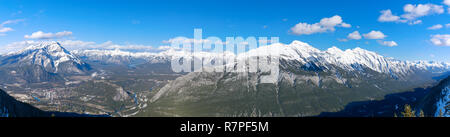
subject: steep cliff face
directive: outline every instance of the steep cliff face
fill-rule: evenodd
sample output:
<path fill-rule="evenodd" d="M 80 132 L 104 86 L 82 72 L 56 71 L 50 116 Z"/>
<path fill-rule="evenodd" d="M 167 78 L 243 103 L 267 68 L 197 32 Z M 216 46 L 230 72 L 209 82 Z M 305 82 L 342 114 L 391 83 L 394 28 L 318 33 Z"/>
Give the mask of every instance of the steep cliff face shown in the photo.
<path fill-rule="evenodd" d="M 441 81 L 439 84 L 431 89 L 430 93 L 428 93 L 420 103 L 420 106 L 424 111 L 427 116 L 444 117 L 450 117 L 450 105 L 449 107 L 450 101 L 450 76 Z"/>
<path fill-rule="evenodd" d="M 50 114 L 46 112 L 32 106 L 26 103 L 21 102 L 8 95 L 6 92 L 0 89 L 0 117 L 46 117 L 51 116 Z"/>

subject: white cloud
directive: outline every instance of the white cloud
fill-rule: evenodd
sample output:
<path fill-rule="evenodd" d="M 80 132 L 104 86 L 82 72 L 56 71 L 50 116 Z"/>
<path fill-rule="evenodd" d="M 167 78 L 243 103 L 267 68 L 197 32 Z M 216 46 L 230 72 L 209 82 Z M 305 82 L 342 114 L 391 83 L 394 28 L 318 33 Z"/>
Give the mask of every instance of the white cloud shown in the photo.
<path fill-rule="evenodd" d="M 32 45 L 36 45 L 41 43 L 44 41 L 40 41 L 28 40 L 27 41 L 23 41 L 15 42 L 8 44 L 4 46 L 1 46 L 0 50 L 0 54 L 5 53 L 13 52 L 14 51 L 18 51 L 22 49 Z M 58 41 L 63 47 L 69 50 L 82 49 L 87 49 L 96 45 L 96 43 L 94 42 L 88 42 L 76 40 L 65 40 L 63 41 Z"/>
<path fill-rule="evenodd" d="M 160 48 L 156 48 L 156 49 L 152 46 L 147 45 L 135 44 L 117 44 L 111 41 L 107 41 L 102 43 L 88 42 L 76 40 L 77 41 L 69 40 L 66 40 L 58 42 L 64 47 L 69 50 L 77 50 L 90 49 L 109 50 L 113 50 L 117 49 L 127 51 L 134 51 L 147 52 L 151 52 L 159 50 L 163 50 Z"/>
<path fill-rule="evenodd" d="M 450 0 L 444 0 L 443 3 L 448 6 L 450 6 Z"/>
<path fill-rule="evenodd" d="M 320 25 L 328 27 L 333 27 L 343 23 L 342 18 L 340 16 L 336 15 L 335 16 L 328 18 L 322 18 L 320 21 Z"/>
<path fill-rule="evenodd" d="M 13 24 L 24 21 L 24 19 L 17 19 L 15 20 L 9 20 L 5 21 L 0 24 L 0 36 L 5 36 L 7 35 L 4 33 L 8 32 L 13 31 L 15 30 L 9 27 L 4 27 L 4 25 L 11 24 Z"/>
<path fill-rule="evenodd" d="M 88 42 L 77 40 L 67 40 L 63 41 L 60 41 L 60 45 L 61 44 L 65 46 L 87 46 L 97 44 L 94 42 Z"/>
<path fill-rule="evenodd" d="M 380 44 L 391 47 L 398 46 L 398 44 L 394 41 L 380 41 Z"/>
<path fill-rule="evenodd" d="M 433 43 L 432 44 L 439 46 L 450 46 L 450 34 L 438 34 L 436 35 L 432 35 L 432 38 L 429 40 Z"/>
<path fill-rule="evenodd" d="M 107 41 L 107 42 L 102 43 L 91 48 L 102 49 L 112 49 L 129 50 L 127 51 L 132 50 L 147 51 L 151 51 L 156 49 L 151 46 L 138 44 L 126 44 L 120 45 L 122 44 L 116 44 L 111 41 Z"/>
<path fill-rule="evenodd" d="M 99 44 L 95 42 L 84 41 L 78 40 L 61 40 L 63 41 L 58 41 L 64 48 L 70 51 L 75 50 L 93 49 L 108 50 L 121 49 L 119 50 L 129 51 L 150 52 L 161 51 L 170 49 L 172 47 L 166 46 L 162 46 L 158 48 L 154 48 L 154 47 L 148 45 L 130 44 L 116 44 L 111 41 L 107 41 Z M 0 46 L 0 54 L 8 53 L 11 52 L 18 51 L 32 45 L 36 45 L 41 43 L 44 41 L 39 41 L 30 40 L 26 41 L 23 41 L 15 42 L 2 46 Z"/>
<path fill-rule="evenodd" d="M 341 24 L 340 25 L 340 26 L 346 28 L 350 28 L 351 26 L 351 24 L 343 23 Z"/>
<path fill-rule="evenodd" d="M 450 6 L 450 0 L 444 0 L 443 3 L 448 6 Z M 450 15 L 450 7 L 448 8 L 447 9 L 447 10 Z"/>
<path fill-rule="evenodd" d="M 410 25 L 414 25 L 423 23 L 422 22 L 422 20 L 414 20 L 416 21 L 412 21 L 408 23 Z"/>
<path fill-rule="evenodd" d="M 377 31 L 373 30 L 372 31 L 366 34 L 363 34 L 363 36 L 367 39 L 383 39 L 388 36 L 384 35 L 381 31 Z"/>
<path fill-rule="evenodd" d="M 444 13 L 444 8 L 442 5 L 438 5 L 427 3 L 429 4 L 406 4 L 403 8 L 404 13 L 400 16 L 394 15 L 390 9 L 381 11 L 381 14 L 378 19 L 379 22 L 394 22 L 407 23 L 407 21 L 409 25 L 413 25 L 422 23 L 422 20 L 418 20 L 418 18 L 425 16 L 436 14 L 440 14 Z"/>
<path fill-rule="evenodd" d="M 347 38 L 349 39 L 358 40 L 362 38 L 359 32 L 357 31 L 355 31 L 353 32 L 349 34 L 348 34 Z"/>
<path fill-rule="evenodd" d="M 447 28 L 450 28 L 450 23 L 449 23 L 445 25 Z"/>
<path fill-rule="evenodd" d="M 72 35 L 72 32 L 68 31 L 59 32 L 55 33 L 45 33 L 41 31 L 36 31 L 38 32 L 35 32 L 30 35 L 25 35 L 24 38 L 31 39 L 48 39 L 61 38 L 63 37 Z"/>
<path fill-rule="evenodd" d="M 400 21 L 400 17 L 392 14 L 392 13 L 390 9 L 386 10 L 382 10 L 381 12 L 381 15 L 379 16 L 378 21 L 383 22 L 396 22 Z"/>
<path fill-rule="evenodd" d="M 314 33 L 325 32 L 329 29 L 323 27 L 318 24 L 311 24 L 303 23 L 299 23 L 297 24 L 293 27 L 291 29 L 292 33 L 296 34 L 297 35 L 309 35 Z"/>
<path fill-rule="evenodd" d="M 440 14 L 444 13 L 444 9 L 443 6 L 439 5 L 431 4 L 419 4 L 415 5 L 411 4 L 406 4 L 403 9 L 405 13 L 405 14 L 402 15 L 403 18 L 410 20 L 414 20 L 420 17 L 421 17 L 434 14 Z"/>
<path fill-rule="evenodd" d="M 437 25 L 434 25 L 430 27 L 426 28 L 429 30 L 437 30 L 443 28 L 443 25 L 439 24 L 435 24 Z"/>
<path fill-rule="evenodd" d="M 87 49 L 96 45 L 96 43 L 94 42 L 89 42 L 77 40 L 65 40 L 63 41 L 58 41 L 62 46 L 68 50 L 85 49 Z"/>
<path fill-rule="evenodd" d="M 3 54 L 16 51 L 20 50 L 29 46 L 32 45 L 38 44 L 38 42 L 34 41 L 21 41 L 19 42 L 15 42 L 8 44 L 4 46 L 1 46 L 0 50 L 0 54 Z"/>
<path fill-rule="evenodd" d="M 22 19 L 17 19 L 15 20 L 9 20 L 5 21 L 0 24 L 0 27 L 8 24 L 13 24 L 18 23 L 26 20 Z"/>
<path fill-rule="evenodd" d="M 310 35 L 310 34 L 326 32 L 331 31 L 335 31 L 335 27 L 342 27 L 347 28 L 351 27 L 351 25 L 344 22 L 343 22 L 342 18 L 338 15 L 335 15 L 335 16 L 328 18 L 322 18 L 320 21 L 320 22 L 312 24 L 304 23 L 299 23 L 295 25 L 295 26 L 291 28 L 292 33 L 298 35 Z"/>
<path fill-rule="evenodd" d="M 8 27 L 3 27 L 5 28 L 0 28 L 0 33 L 5 33 L 6 32 L 13 31 L 13 29 Z"/>

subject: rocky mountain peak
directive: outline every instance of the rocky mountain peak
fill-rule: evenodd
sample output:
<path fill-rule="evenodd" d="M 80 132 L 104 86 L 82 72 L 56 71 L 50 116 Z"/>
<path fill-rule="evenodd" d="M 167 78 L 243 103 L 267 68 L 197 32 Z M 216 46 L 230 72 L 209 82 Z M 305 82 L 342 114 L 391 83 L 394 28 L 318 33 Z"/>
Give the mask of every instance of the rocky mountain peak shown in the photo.
<path fill-rule="evenodd" d="M 80 73 L 85 68 L 87 64 L 85 63 L 79 58 L 61 46 L 61 44 L 55 41 L 51 41 L 47 42 L 42 42 L 38 44 L 30 46 L 22 50 L 16 52 L 8 53 L 6 56 L 2 57 L 2 65 L 36 65 L 44 67 L 47 72 L 56 73 L 61 72 L 59 71 L 66 72 L 73 72 Z M 68 65 L 61 65 L 66 64 Z"/>

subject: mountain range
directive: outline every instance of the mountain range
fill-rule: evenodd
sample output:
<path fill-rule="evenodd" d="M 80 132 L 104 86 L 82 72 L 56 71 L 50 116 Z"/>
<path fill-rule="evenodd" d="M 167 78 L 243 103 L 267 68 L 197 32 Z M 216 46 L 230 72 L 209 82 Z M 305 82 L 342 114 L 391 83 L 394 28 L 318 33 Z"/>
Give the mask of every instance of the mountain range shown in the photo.
<path fill-rule="evenodd" d="M 440 80 L 436 77 L 445 77 L 450 69 L 450 63 L 426 61 L 403 61 L 385 57 L 373 52 L 359 48 L 343 50 L 335 47 L 322 51 L 306 43 L 299 41 L 294 41 L 289 44 L 278 43 L 250 50 L 244 53 L 236 54 L 231 52 L 217 53 L 204 51 L 194 53 L 184 50 L 170 48 L 160 52 L 131 52 L 119 50 L 106 50 L 96 49 L 67 51 L 59 42 L 46 42 L 0 56 L 0 72 L 4 77 L 0 78 L 1 86 L 10 90 L 24 100 L 45 110 L 99 114 L 108 114 L 114 116 L 314 116 L 324 112 L 335 112 L 343 109 L 347 104 L 357 101 L 382 99 L 385 95 L 407 91 L 413 88 L 431 86 Z M 279 57 L 279 74 L 274 83 L 261 83 L 261 78 L 268 73 L 265 68 L 273 67 L 273 64 L 259 64 L 257 72 L 202 72 L 176 73 L 171 70 L 170 61 L 180 59 L 201 60 L 205 62 L 215 62 L 219 59 L 225 58 L 225 70 L 235 69 L 240 61 L 249 62 L 248 57 L 268 57 L 269 55 Z"/>
<path fill-rule="evenodd" d="M 346 104 L 356 101 L 381 99 L 387 94 L 406 91 L 413 88 L 427 85 L 435 82 L 433 77 L 442 75 L 449 70 L 449 63 L 426 62 L 420 61 L 416 62 L 402 61 L 384 57 L 375 53 L 359 48 L 343 51 L 335 47 L 329 49 L 325 51 L 321 51 L 305 43 L 299 41 L 295 41 L 290 44 L 275 44 L 248 51 L 248 55 L 278 55 L 280 60 L 277 82 L 269 84 L 259 84 L 260 78 L 265 72 L 259 71 L 255 73 L 236 73 L 230 72 L 216 73 L 204 72 L 190 73 L 180 77 L 160 89 L 150 100 L 151 104 L 143 115 L 170 116 L 313 116 L 323 112 L 333 112 L 342 109 Z M 236 67 L 235 63 L 227 66 Z M 241 59 L 238 54 L 237 59 Z M 263 68 L 268 66 L 258 66 Z"/>

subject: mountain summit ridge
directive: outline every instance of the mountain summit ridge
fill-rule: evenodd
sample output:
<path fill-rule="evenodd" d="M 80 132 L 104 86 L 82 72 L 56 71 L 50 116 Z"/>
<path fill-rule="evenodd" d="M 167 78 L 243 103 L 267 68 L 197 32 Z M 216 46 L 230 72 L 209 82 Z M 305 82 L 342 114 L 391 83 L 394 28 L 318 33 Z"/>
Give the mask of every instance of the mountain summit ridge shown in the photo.
<path fill-rule="evenodd" d="M 53 41 L 49 42 L 43 42 L 39 44 L 33 45 L 19 51 L 13 52 L 8 53 L 3 57 L 1 65 L 12 65 L 16 64 L 39 65 L 43 67 L 47 72 L 56 73 L 61 71 L 69 73 L 82 73 L 83 69 L 87 68 L 87 64 L 85 63 L 79 58 L 64 48 L 60 43 Z M 69 62 L 67 66 L 62 71 L 61 64 Z"/>
<path fill-rule="evenodd" d="M 83 73 L 84 70 L 90 67 L 82 60 L 95 60 L 107 63 L 114 63 L 118 64 L 122 63 L 129 64 L 138 59 L 140 63 L 143 60 L 150 63 L 167 63 L 176 58 L 185 58 L 208 61 L 212 61 L 224 58 L 225 60 L 236 59 L 240 60 L 245 59 L 250 56 L 277 56 L 284 60 L 297 62 L 295 67 L 310 69 L 315 69 L 320 68 L 326 71 L 340 69 L 355 71 L 362 71 L 365 67 L 377 72 L 393 75 L 393 77 L 401 77 L 417 71 L 430 71 L 440 73 L 450 70 L 450 63 L 429 61 L 404 61 L 382 56 L 378 53 L 360 48 L 342 50 L 335 46 L 322 51 L 304 42 L 295 40 L 288 44 L 276 43 L 269 45 L 256 48 L 243 53 L 235 53 L 227 51 L 223 53 L 205 51 L 197 52 L 190 52 L 186 50 L 169 48 L 158 52 L 135 52 L 123 51 L 119 49 L 109 50 L 104 50 L 96 49 L 68 51 L 60 43 L 53 41 L 44 42 L 30 46 L 17 52 L 11 52 L 4 56 L 0 65 L 11 64 L 31 64 L 43 66 L 46 71 L 53 73 L 58 73 L 61 71 L 64 73 Z M 67 67 L 60 68 L 61 64 L 66 64 Z M 229 64 L 234 62 L 225 62 Z"/>

